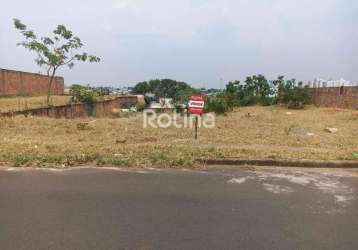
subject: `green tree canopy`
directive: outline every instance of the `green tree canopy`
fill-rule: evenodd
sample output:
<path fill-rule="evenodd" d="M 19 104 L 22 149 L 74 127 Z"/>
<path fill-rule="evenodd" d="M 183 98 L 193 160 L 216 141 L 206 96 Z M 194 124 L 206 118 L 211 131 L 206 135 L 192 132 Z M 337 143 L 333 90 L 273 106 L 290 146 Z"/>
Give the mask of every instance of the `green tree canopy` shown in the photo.
<path fill-rule="evenodd" d="M 229 82 L 226 86 L 225 90 L 219 95 L 217 99 L 225 102 L 228 109 L 238 106 L 255 105 L 253 104 L 269 105 L 279 103 L 287 104 L 291 108 L 301 108 L 310 101 L 310 96 L 308 87 L 303 85 L 302 81 L 297 83 L 295 79 L 285 80 L 283 75 L 274 80 L 269 81 L 262 75 L 256 75 L 247 77 L 243 85 L 238 81 Z"/>
<path fill-rule="evenodd" d="M 62 66 L 67 65 L 70 69 L 74 66 L 76 61 L 100 62 L 100 58 L 85 52 L 74 53 L 84 46 L 80 38 L 74 35 L 72 31 L 68 29 L 63 25 L 58 25 L 51 36 L 39 37 L 37 35 L 18 19 L 14 19 L 14 27 L 25 37 L 24 41 L 17 44 L 18 46 L 22 46 L 27 49 L 36 53 L 35 61 L 40 67 L 44 67 L 49 77 L 47 101 L 48 105 L 50 99 L 52 83 L 57 70 Z"/>
<path fill-rule="evenodd" d="M 170 79 L 156 79 L 154 80 L 139 82 L 133 89 L 133 94 L 141 94 L 146 95 L 144 94 L 150 93 L 154 94 L 156 99 L 163 98 L 173 98 L 176 103 L 180 102 L 184 102 L 191 93 L 196 92 L 191 86 L 186 83 Z"/>

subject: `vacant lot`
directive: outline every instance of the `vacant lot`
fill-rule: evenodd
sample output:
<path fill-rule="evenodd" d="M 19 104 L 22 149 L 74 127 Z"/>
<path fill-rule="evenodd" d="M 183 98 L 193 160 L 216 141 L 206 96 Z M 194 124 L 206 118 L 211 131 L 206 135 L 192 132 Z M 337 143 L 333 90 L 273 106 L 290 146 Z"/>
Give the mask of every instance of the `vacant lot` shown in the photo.
<path fill-rule="evenodd" d="M 46 103 L 47 97 L 45 96 L 35 96 L 33 97 L 0 97 L 0 112 L 16 111 L 21 110 L 36 108 L 44 107 L 48 105 Z M 70 100 L 70 96 L 51 96 L 50 103 L 51 105 L 58 106 L 68 104 Z"/>
<path fill-rule="evenodd" d="M 358 111 L 308 107 L 306 110 L 289 110 L 279 107 L 256 107 L 239 108 L 226 116 L 217 116 L 215 128 L 211 129 L 199 128 L 199 139 L 195 142 L 193 129 L 188 128 L 184 129 L 172 128 L 165 129 L 143 128 L 143 120 L 141 112 L 128 117 L 121 118 L 56 119 L 31 117 L 27 118 L 21 117 L 0 119 L 0 161 L 4 163 L 11 163 L 15 165 L 50 165 L 54 164 L 64 166 L 85 163 L 91 163 L 101 165 L 142 166 L 196 166 L 195 159 L 202 158 L 222 158 L 227 157 L 285 159 L 358 160 Z M 325 132 L 325 127 L 333 127 L 339 130 L 335 133 Z M 179 118 L 180 123 L 184 118 Z"/>

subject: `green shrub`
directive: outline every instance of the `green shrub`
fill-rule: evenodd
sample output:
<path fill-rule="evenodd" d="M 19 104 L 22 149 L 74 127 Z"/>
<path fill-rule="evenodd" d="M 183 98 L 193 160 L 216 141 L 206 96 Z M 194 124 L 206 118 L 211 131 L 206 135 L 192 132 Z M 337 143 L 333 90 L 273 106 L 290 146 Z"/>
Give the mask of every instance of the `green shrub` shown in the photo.
<path fill-rule="evenodd" d="M 300 109 L 304 108 L 304 105 L 309 104 L 310 100 L 310 97 L 309 90 L 308 86 L 303 86 L 302 82 L 299 82 L 297 85 L 294 78 L 293 80 L 285 81 L 281 82 L 279 86 L 278 87 L 278 94 L 277 101 L 280 103 L 287 104 L 288 108 L 296 109 Z"/>
<path fill-rule="evenodd" d="M 236 106 L 246 106 L 259 104 L 262 105 L 272 105 L 278 103 L 282 103 L 286 104 L 288 108 L 294 108 L 298 109 L 303 107 L 310 102 L 310 96 L 308 86 L 303 86 L 302 82 L 296 83 L 295 79 L 285 81 L 283 76 L 279 76 L 276 80 L 269 81 L 261 74 L 252 76 L 246 78 L 244 86 L 238 81 L 229 82 L 223 92 L 217 96 L 224 100 L 228 108 L 231 109 Z"/>
<path fill-rule="evenodd" d="M 96 100 L 99 95 L 100 97 L 100 95 L 97 90 L 96 90 L 92 88 L 79 85 L 72 85 L 70 89 L 71 101 L 74 102 L 80 102 L 88 104 L 92 106 L 96 103 Z"/>
<path fill-rule="evenodd" d="M 208 97 L 206 101 L 205 111 L 208 112 L 214 112 L 217 114 L 224 114 L 231 109 L 225 99 L 218 97 Z"/>
<path fill-rule="evenodd" d="M 18 167 L 26 165 L 27 163 L 32 161 L 34 159 L 30 156 L 25 154 L 17 154 L 12 160 L 12 162 L 13 166 Z"/>
<path fill-rule="evenodd" d="M 226 85 L 226 87 L 221 96 L 225 98 L 227 103 L 230 108 L 237 106 L 246 106 L 258 104 L 265 105 L 270 105 L 275 103 L 274 91 L 274 87 L 272 83 L 265 78 L 264 76 L 259 74 L 252 76 L 246 78 L 244 86 L 240 84 L 240 81 L 236 81 L 230 82 Z"/>

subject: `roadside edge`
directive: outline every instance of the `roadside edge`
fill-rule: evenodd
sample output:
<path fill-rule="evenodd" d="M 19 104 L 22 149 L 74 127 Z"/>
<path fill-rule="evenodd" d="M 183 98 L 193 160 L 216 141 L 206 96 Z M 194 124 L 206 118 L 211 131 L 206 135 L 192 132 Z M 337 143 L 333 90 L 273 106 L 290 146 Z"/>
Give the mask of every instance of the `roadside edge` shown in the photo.
<path fill-rule="evenodd" d="M 203 164 L 208 165 L 245 165 L 266 166 L 289 167 L 297 167 L 318 168 L 358 168 L 358 161 L 329 161 L 307 160 L 285 160 L 263 159 L 231 159 L 225 158 L 227 159 L 197 159 L 196 161 Z"/>

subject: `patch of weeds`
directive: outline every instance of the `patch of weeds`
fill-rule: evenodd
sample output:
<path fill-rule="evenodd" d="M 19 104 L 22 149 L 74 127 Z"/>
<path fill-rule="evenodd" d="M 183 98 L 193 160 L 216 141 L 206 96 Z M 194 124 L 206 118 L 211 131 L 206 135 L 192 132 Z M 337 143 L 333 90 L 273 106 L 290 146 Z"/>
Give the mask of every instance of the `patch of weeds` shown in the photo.
<path fill-rule="evenodd" d="M 45 144 L 45 149 L 50 152 L 54 152 L 58 151 L 58 147 L 55 145 L 47 144 L 46 146 Z"/>
<path fill-rule="evenodd" d="M 130 159 L 122 158 L 115 158 L 111 160 L 111 164 L 115 166 L 125 166 L 127 167 L 132 166 L 132 163 Z"/>
<path fill-rule="evenodd" d="M 224 151 L 223 153 L 220 149 L 212 148 L 211 148 L 207 151 L 205 151 L 201 152 L 201 155 L 207 155 L 207 157 L 212 158 L 224 158 L 225 156 Z M 196 156 L 194 155 L 193 155 L 194 157 Z"/>
<path fill-rule="evenodd" d="M 46 155 L 41 155 L 39 158 L 40 161 L 44 163 L 59 163 L 57 164 L 64 163 L 66 160 L 66 156 L 62 155 L 54 154 L 44 154 Z"/>
<path fill-rule="evenodd" d="M 338 160 L 358 160 L 358 153 L 357 152 L 350 154 L 350 155 L 338 157 Z"/>
<path fill-rule="evenodd" d="M 295 123 L 290 126 L 291 127 L 285 128 L 285 131 L 286 135 L 294 135 L 303 136 L 307 135 L 308 131 L 307 129 L 301 127 L 299 124 Z"/>
<path fill-rule="evenodd" d="M 78 130 L 87 130 L 91 129 L 90 124 L 87 122 L 81 122 L 76 125 Z"/>
<path fill-rule="evenodd" d="M 24 154 L 17 154 L 12 160 L 12 162 L 11 160 L 13 166 L 18 167 L 23 166 L 33 161 L 35 159 L 32 156 Z"/>
<path fill-rule="evenodd" d="M 96 154 L 91 155 L 87 154 L 70 155 L 58 154 L 44 154 L 36 155 L 20 153 L 13 156 L 9 156 L 7 157 L 13 166 L 17 167 L 24 166 L 44 166 L 48 164 L 53 164 L 71 166 L 78 164 L 82 164 L 91 162 L 98 158 Z"/>
<path fill-rule="evenodd" d="M 98 166 L 111 165 L 125 167 L 129 167 L 134 165 L 134 163 L 131 159 L 122 157 L 110 156 L 105 156 L 103 157 L 99 157 L 97 161 L 97 164 Z"/>
<path fill-rule="evenodd" d="M 285 133 L 288 135 L 293 131 L 300 128 L 299 124 L 295 123 L 293 124 L 292 124 L 287 128 L 285 128 Z"/>
<path fill-rule="evenodd" d="M 103 157 L 99 157 L 101 158 L 98 158 L 96 163 L 97 163 L 98 166 L 102 166 L 108 164 L 108 162 L 107 158 Z"/>
<path fill-rule="evenodd" d="M 158 151 L 160 152 L 154 152 L 151 156 L 150 154 L 149 159 L 151 163 L 151 164 L 155 165 L 156 164 L 163 165 L 167 165 L 164 163 L 168 162 L 168 158 L 169 160 L 167 153 L 162 151 Z"/>
<path fill-rule="evenodd" d="M 211 147 L 209 148 L 208 149 L 209 154 L 210 153 L 214 153 L 216 151 L 215 147 Z"/>
<path fill-rule="evenodd" d="M 177 158 L 179 159 L 174 159 L 171 164 L 173 166 L 177 167 L 181 167 L 185 165 L 187 165 L 186 162 L 186 160 L 182 158 Z"/>
<path fill-rule="evenodd" d="M 354 160 L 358 160 L 358 153 L 354 153 L 353 152 L 352 157 Z"/>
<path fill-rule="evenodd" d="M 98 158 L 98 155 L 96 154 L 91 154 L 81 153 L 83 154 L 78 154 L 71 156 L 67 157 L 70 159 L 72 158 L 72 162 L 73 161 L 76 163 L 80 163 L 80 164 L 91 162 Z"/>

